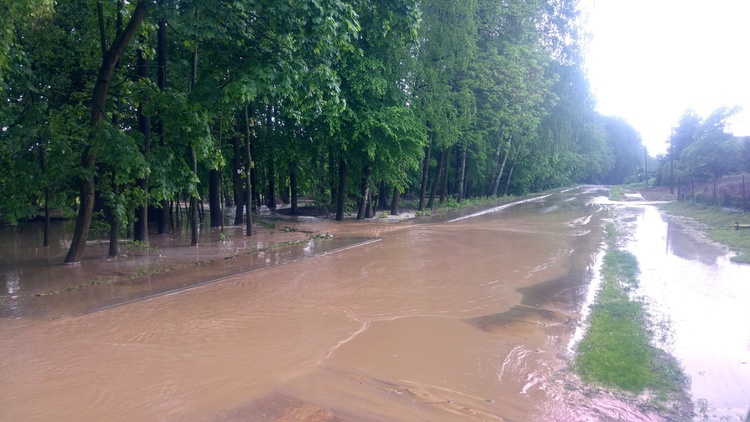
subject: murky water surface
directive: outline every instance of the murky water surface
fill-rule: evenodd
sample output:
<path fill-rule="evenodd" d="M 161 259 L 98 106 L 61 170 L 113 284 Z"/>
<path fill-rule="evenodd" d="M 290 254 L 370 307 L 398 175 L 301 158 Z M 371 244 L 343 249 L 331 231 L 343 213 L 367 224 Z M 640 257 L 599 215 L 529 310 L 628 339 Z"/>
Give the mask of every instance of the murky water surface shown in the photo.
<path fill-rule="evenodd" d="M 607 208 L 590 200 L 603 192 L 595 188 L 580 188 L 473 216 L 454 216 L 413 224 L 297 222 L 292 237 L 311 229 L 333 232 L 337 243 L 326 246 L 304 245 L 270 257 L 240 254 L 226 264 L 225 260 L 129 286 L 96 286 L 44 297 L 43 307 L 30 298 L 34 293 L 56 288 L 55 277 L 70 277 L 65 271 L 79 272 L 82 280 L 106 267 L 106 259 L 92 257 L 76 269 L 52 264 L 58 259 L 54 248 L 39 252 L 53 257 L 33 257 L 21 236 L 15 245 L 27 252 L 0 263 L 7 291 L 3 293 L 4 318 L 0 318 L 0 420 L 178 420 L 182 421 L 351 420 L 582 420 L 560 375 L 581 310 L 591 298 L 590 282 L 598 255 Z M 222 281 L 158 295 L 183 283 L 217 278 Z M 717 297 L 743 301 L 746 289 L 735 292 L 728 284 Z M 736 333 L 728 321 L 704 317 L 703 326 L 727 326 L 727 333 Z M 223 252 L 207 246 L 190 253 L 218 257 Z M 614 405 L 604 414 L 629 415 L 632 410 Z M 721 308 L 711 315 L 728 313 L 745 324 L 750 318 Z M 748 385 L 747 379 L 726 378 L 728 386 L 734 381 Z M 679 322 L 675 320 L 675 340 L 679 337 Z M 733 341 L 750 345 L 746 336 Z M 602 414 L 602 409 L 589 409 L 591 415 Z M 145 292 L 147 300 L 131 301 Z"/>
<path fill-rule="evenodd" d="M 744 421 L 750 407 L 750 266 L 732 263 L 726 249 L 698 239 L 678 225 L 663 217 L 654 207 L 646 206 L 623 210 L 623 217 L 630 217 L 629 224 L 632 232 L 626 247 L 637 256 L 641 270 L 641 287 L 638 292 L 646 297 L 652 311 L 659 318 L 665 318 L 668 331 L 663 345 L 680 361 L 692 381 L 692 392 L 698 420 Z"/>

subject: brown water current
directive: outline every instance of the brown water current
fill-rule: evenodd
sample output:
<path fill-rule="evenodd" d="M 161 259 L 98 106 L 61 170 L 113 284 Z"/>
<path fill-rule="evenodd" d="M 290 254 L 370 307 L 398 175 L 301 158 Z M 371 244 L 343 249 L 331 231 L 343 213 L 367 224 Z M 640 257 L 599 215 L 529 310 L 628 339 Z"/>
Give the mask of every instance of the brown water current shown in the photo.
<path fill-rule="evenodd" d="M 309 243 L 274 255 L 243 254 L 194 269 L 185 269 L 136 285 L 131 295 L 121 293 L 125 286 L 94 286 L 44 297 L 44 306 L 37 305 L 26 293 L 53 289 L 50 277 L 72 268 L 47 266 L 43 276 L 30 265 L 3 263 L 5 317 L 0 319 L 0 420 L 269 421 L 493 420 L 508 421 L 580 420 L 560 375 L 568 365 L 570 343 L 583 309 L 591 298 L 591 282 L 601 249 L 602 229 L 609 210 L 590 200 L 603 192 L 597 188 L 577 188 L 472 216 L 452 216 L 414 223 L 296 221 L 290 239 L 304 239 L 303 231 L 332 232 L 336 242 L 324 247 Z M 107 267 L 105 258 L 91 258 L 76 269 L 83 279 Z M 614 404 L 610 414 L 628 415 L 631 410 Z M 195 254 L 222 256 L 208 246 Z"/>

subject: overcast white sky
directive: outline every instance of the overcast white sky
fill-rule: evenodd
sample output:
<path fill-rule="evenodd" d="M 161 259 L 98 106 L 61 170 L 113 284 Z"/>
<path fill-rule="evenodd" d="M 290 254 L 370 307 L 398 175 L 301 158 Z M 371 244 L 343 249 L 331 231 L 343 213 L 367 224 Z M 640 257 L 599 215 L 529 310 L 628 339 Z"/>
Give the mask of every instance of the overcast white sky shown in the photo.
<path fill-rule="evenodd" d="M 591 38 L 588 44 L 586 60 L 590 82 L 597 100 L 597 110 L 603 114 L 623 117 L 641 133 L 643 140 L 651 155 L 664 152 L 671 128 L 687 108 L 691 108 L 704 118 L 720 106 L 741 105 L 745 110 L 731 123 L 735 135 L 750 135 L 750 0 L 581 0 L 582 11 L 588 13 L 587 26 Z"/>

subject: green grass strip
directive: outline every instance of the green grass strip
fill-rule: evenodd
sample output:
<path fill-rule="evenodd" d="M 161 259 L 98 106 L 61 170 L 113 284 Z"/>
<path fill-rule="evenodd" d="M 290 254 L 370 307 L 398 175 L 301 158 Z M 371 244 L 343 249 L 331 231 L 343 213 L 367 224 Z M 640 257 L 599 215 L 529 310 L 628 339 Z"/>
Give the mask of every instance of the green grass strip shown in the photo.
<path fill-rule="evenodd" d="M 610 224 L 607 228 L 608 250 L 603 260 L 601 285 L 587 322 L 589 326 L 586 334 L 578 345 L 574 367 L 585 382 L 639 394 L 646 390 L 652 392 L 653 404 L 658 407 L 660 401 L 665 404 L 684 387 L 684 377 L 678 363 L 668 355 L 651 344 L 654 329 L 644 304 L 631 298 L 630 292 L 638 286 L 639 269 L 637 259 L 631 253 L 617 249 L 615 228 Z"/>
<path fill-rule="evenodd" d="M 638 263 L 632 254 L 616 250 L 610 250 L 605 256 L 602 271 L 603 281 L 590 315 L 588 332 L 579 345 L 576 360 L 576 366 L 581 377 L 588 382 L 596 382 L 608 387 L 615 387 L 636 393 L 656 385 L 653 363 L 654 359 L 643 303 L 631 301 L 627 293 L 637 284 Z"/>

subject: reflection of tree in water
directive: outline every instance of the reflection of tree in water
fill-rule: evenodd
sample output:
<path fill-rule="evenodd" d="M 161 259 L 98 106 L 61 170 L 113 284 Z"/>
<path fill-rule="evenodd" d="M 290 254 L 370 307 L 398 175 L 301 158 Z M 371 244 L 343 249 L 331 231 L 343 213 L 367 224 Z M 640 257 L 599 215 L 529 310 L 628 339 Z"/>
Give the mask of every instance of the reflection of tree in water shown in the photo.
<path fill-rule="evenodd" d="M 712 244 L 702 235 L 696 231 L 688 228 L 686 225 L 673 221 L 670 218 L 667 222 L 667 233 L 666 238 L 667 250 L 667 254 L 671 254 L 684 259 L 698 261 L 706 265 L 714 265 L 719 257 L 726 255 L 726 250 L 717 245 Z"/>
<path fill-rule="evenodd" d="M 8 295 L 13 295 L 20 290 L 20 283 L 19 285 L 20 277 L 20 270 L 14 270 L 16 271 L 5 272 L 4 276 L 6 280 L 6 287 Z"/>

